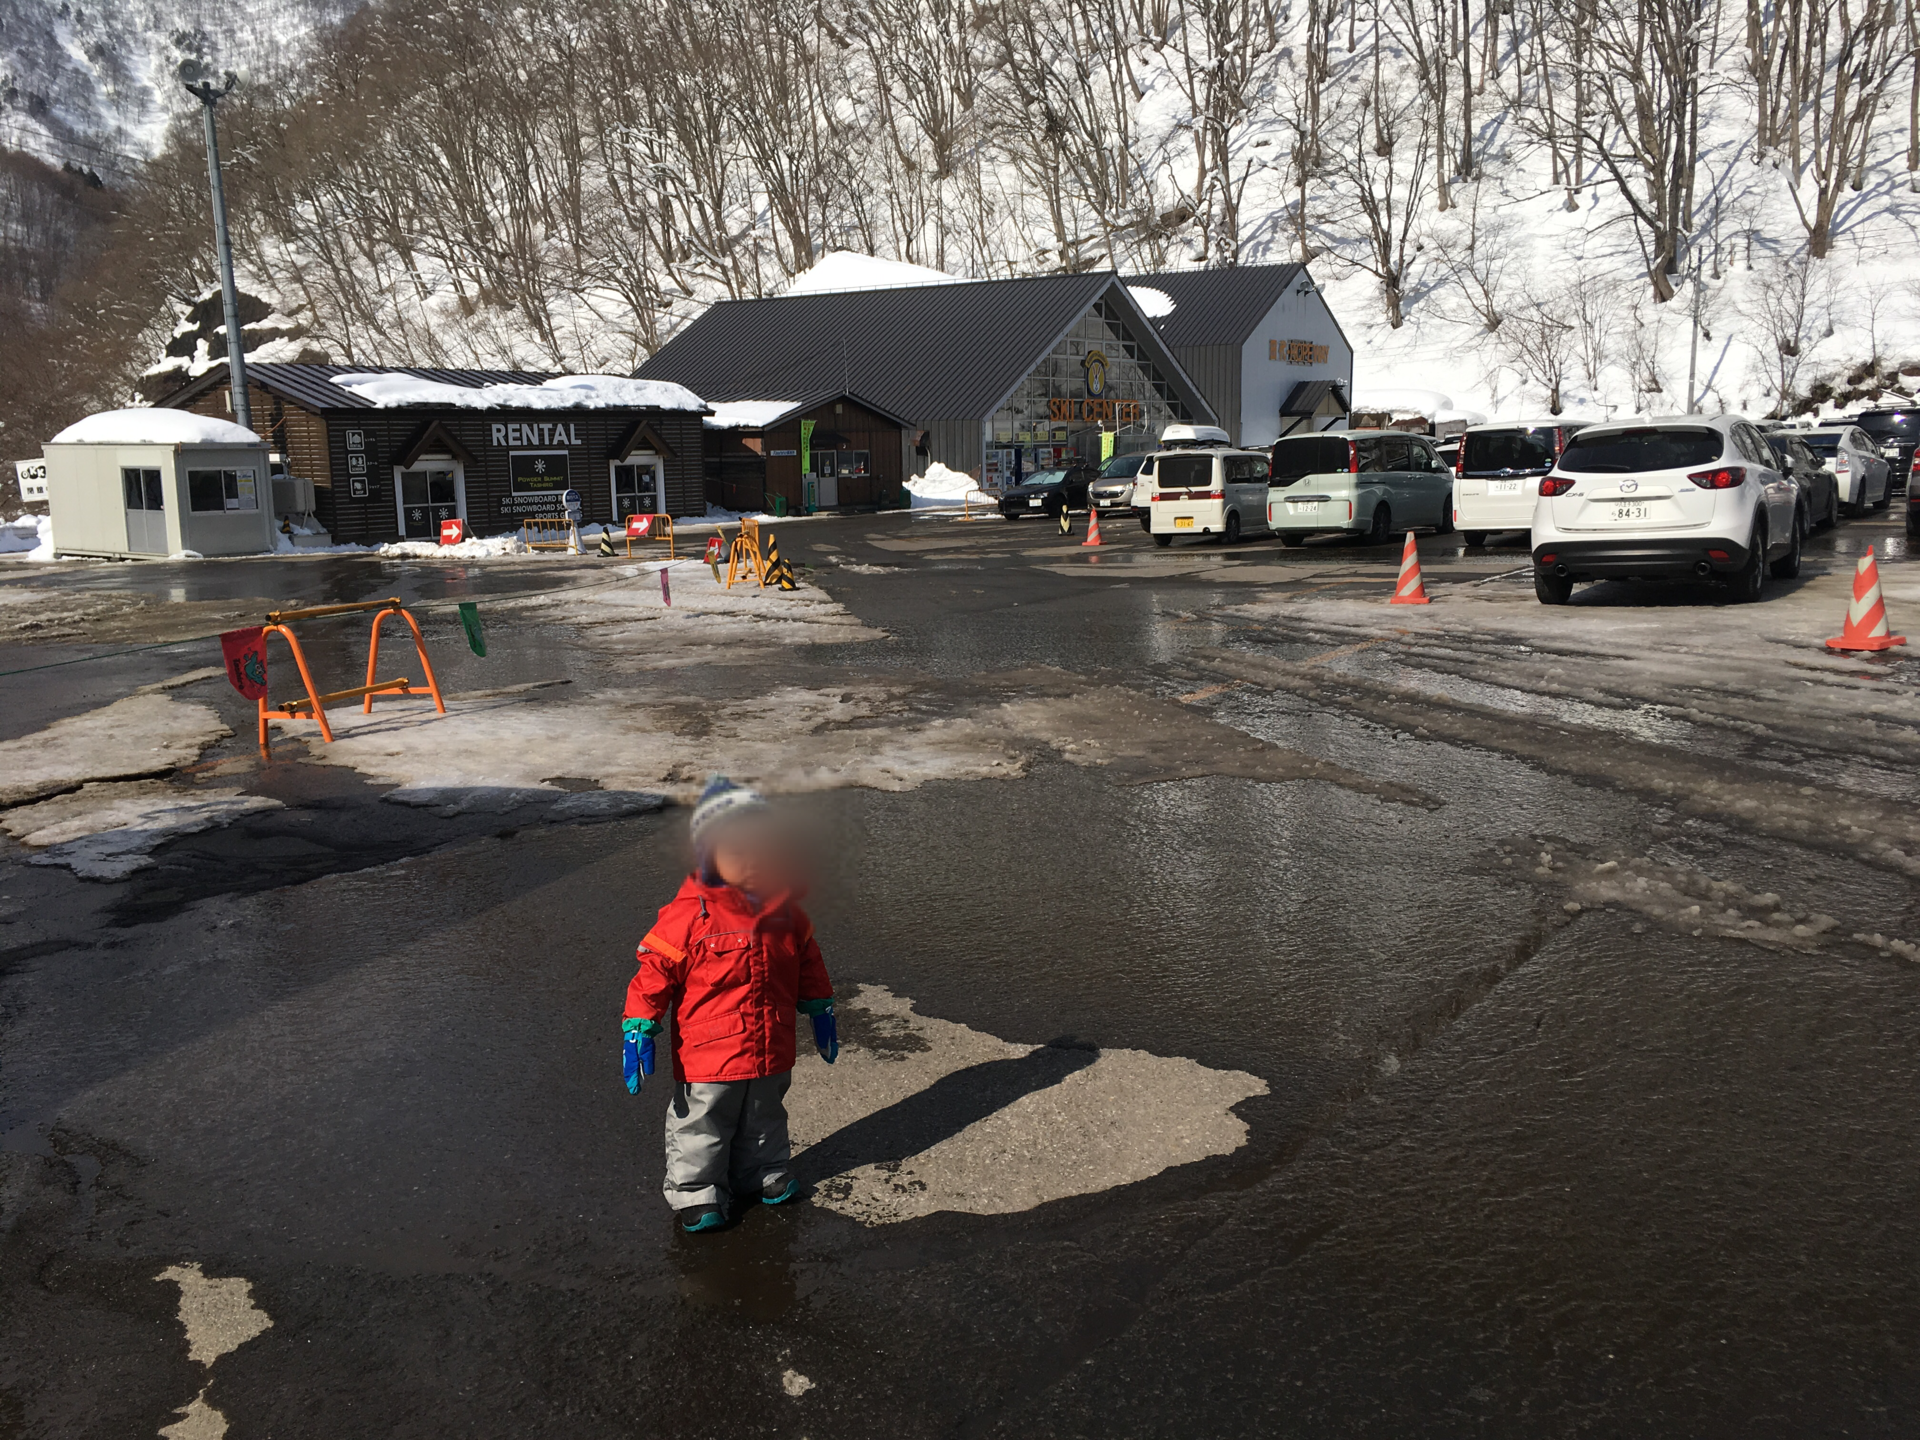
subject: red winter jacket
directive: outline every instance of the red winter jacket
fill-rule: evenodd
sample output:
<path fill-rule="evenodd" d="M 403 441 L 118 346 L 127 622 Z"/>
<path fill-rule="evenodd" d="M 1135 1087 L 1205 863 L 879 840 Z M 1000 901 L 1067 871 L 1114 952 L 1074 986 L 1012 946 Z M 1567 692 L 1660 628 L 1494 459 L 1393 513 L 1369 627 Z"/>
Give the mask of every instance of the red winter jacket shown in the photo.
<path fill-rule="evenodd" d="M 676 1079 L 698 1083 L 758 1079 L 790 1070 L 794 1066 L 796 1010 L 801 1002 L 830 999 L 831 985 L 807 914 L 783 895 L 756 912 L 739 889 L 689 876 L 676 897 L 664 907 L 638 949 L 639 968 L 628 987 L 625 1016 L 661 1022 L 674 1009 L 673 1052 Z"/>

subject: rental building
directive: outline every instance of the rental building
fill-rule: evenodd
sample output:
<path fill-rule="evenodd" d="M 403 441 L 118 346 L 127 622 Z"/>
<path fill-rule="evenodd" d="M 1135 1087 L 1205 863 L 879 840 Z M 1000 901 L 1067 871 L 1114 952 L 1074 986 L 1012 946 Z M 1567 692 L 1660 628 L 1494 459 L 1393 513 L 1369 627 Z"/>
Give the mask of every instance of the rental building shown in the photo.
<path fill-rule="evenodd" d="M 369 544 L 438 537 L 442 521 L 460 518 L 477 535 L 511 532 L 530 519 L 561 519 L 566 493 L 578 492 L 584 521 L 617 524 L 633 513 L 704 514 L 702 419 L 708 408 L 698 396 L 676 385 L 605 376 L 553 376 L 534 372 L 406 368 L 376 370 L 334 365 L 260 363 L 247 366 L 252 423 L 267 443 L 275 473 L 311 482 L 314 516 L 336 542 Z M 224 420 L 232 407 L 225 365 L 208 370 L 161 404 Z"/>

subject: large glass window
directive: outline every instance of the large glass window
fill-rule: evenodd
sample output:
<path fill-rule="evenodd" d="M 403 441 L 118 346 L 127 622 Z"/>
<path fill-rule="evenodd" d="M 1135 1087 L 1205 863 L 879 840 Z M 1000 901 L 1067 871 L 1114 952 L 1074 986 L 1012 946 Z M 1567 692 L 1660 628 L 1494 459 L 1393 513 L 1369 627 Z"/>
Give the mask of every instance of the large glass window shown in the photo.
<path fill-rule="evenodd" d="M 1467 432 L 1463 442 L 1462 461 L 1463 473 L 1472 476 L 1508 474 L 1546 474 L 1554 464 L 1554 431 L 1547 427 L 1517 427 L 1509 430 Z"/>
<path fill-rule="evenodd" d="M 1051 353 L 1040 361 L 990 420 L 985 484 L 1011 483 L 1016 475 L 1064 465 L 1098 463 L 1104 433 L 1135 437 L 1136 445 L 1154 442 L 1169 423 L 1192 418 L 1131 335 L 1119 309 L 1102 302 L 1088 311 Z"/>
<path fill-rule="evenodd" d="M 190 509 L 195 512 L 232 511 L 253 511 L 258 509 L 255 471 L 251 469 L 232 470 L 189 470 L 187 474 Z"/>

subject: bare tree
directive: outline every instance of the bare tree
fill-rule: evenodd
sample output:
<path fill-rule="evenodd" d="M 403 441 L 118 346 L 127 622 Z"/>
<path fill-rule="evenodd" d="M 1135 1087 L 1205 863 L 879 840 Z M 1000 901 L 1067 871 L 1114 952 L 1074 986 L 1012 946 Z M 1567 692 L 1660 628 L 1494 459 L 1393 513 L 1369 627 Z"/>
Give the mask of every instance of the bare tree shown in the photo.
<path fill-rule="evenodd" d="M 1791 412 L 1798 377 L 1811 350 L 1818 344 L 1824 320 L 1814 269 L 1809 256 L 1798 254 L 1771 262 L 1757 270 L 1742 309 L 1743 315 L 1762 335 L 1762 373 L 1775 402 L 1770 413 L 1781 417 Z"/>

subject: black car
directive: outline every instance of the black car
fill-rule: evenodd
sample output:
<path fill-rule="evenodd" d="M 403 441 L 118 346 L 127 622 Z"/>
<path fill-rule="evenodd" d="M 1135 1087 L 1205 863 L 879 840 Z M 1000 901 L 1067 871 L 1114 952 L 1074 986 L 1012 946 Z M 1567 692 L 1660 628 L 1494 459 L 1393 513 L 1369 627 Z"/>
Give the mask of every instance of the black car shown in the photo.
<path fill-rule="evenodd" d="M 1085 509 L 1088 502 L 1088 488 L 1096 473 L 1091 466 L 1080 466 L 1038 471 L 1026 476 L 1022 483 L 1002 492 L 999 503 L 1001 513 L 1011 521 L 1029 515 L 1057 517 L 1065 510 Z"/>
<path fill-rule="evenodd" d="M 1784 470 L 1791 475 L 1807 498 L 1806 512 L 1810 529 L 1831 528 L 1838 520 L 1840 505 L 1837 478 L 1809 448 L 1804 441 L 1790 431 L 1762 432 L 1770 447 L 1780 459 Z"/>
<path fill-rule="evenodd" d="M 1897 409 L 1888 407 L 1863 410 L 1845 421 L 1866 432 L 1889 463 L 1889 491 L 1906 487 L 1917 443 L 1920 439 L 1920 408 Z"/>

